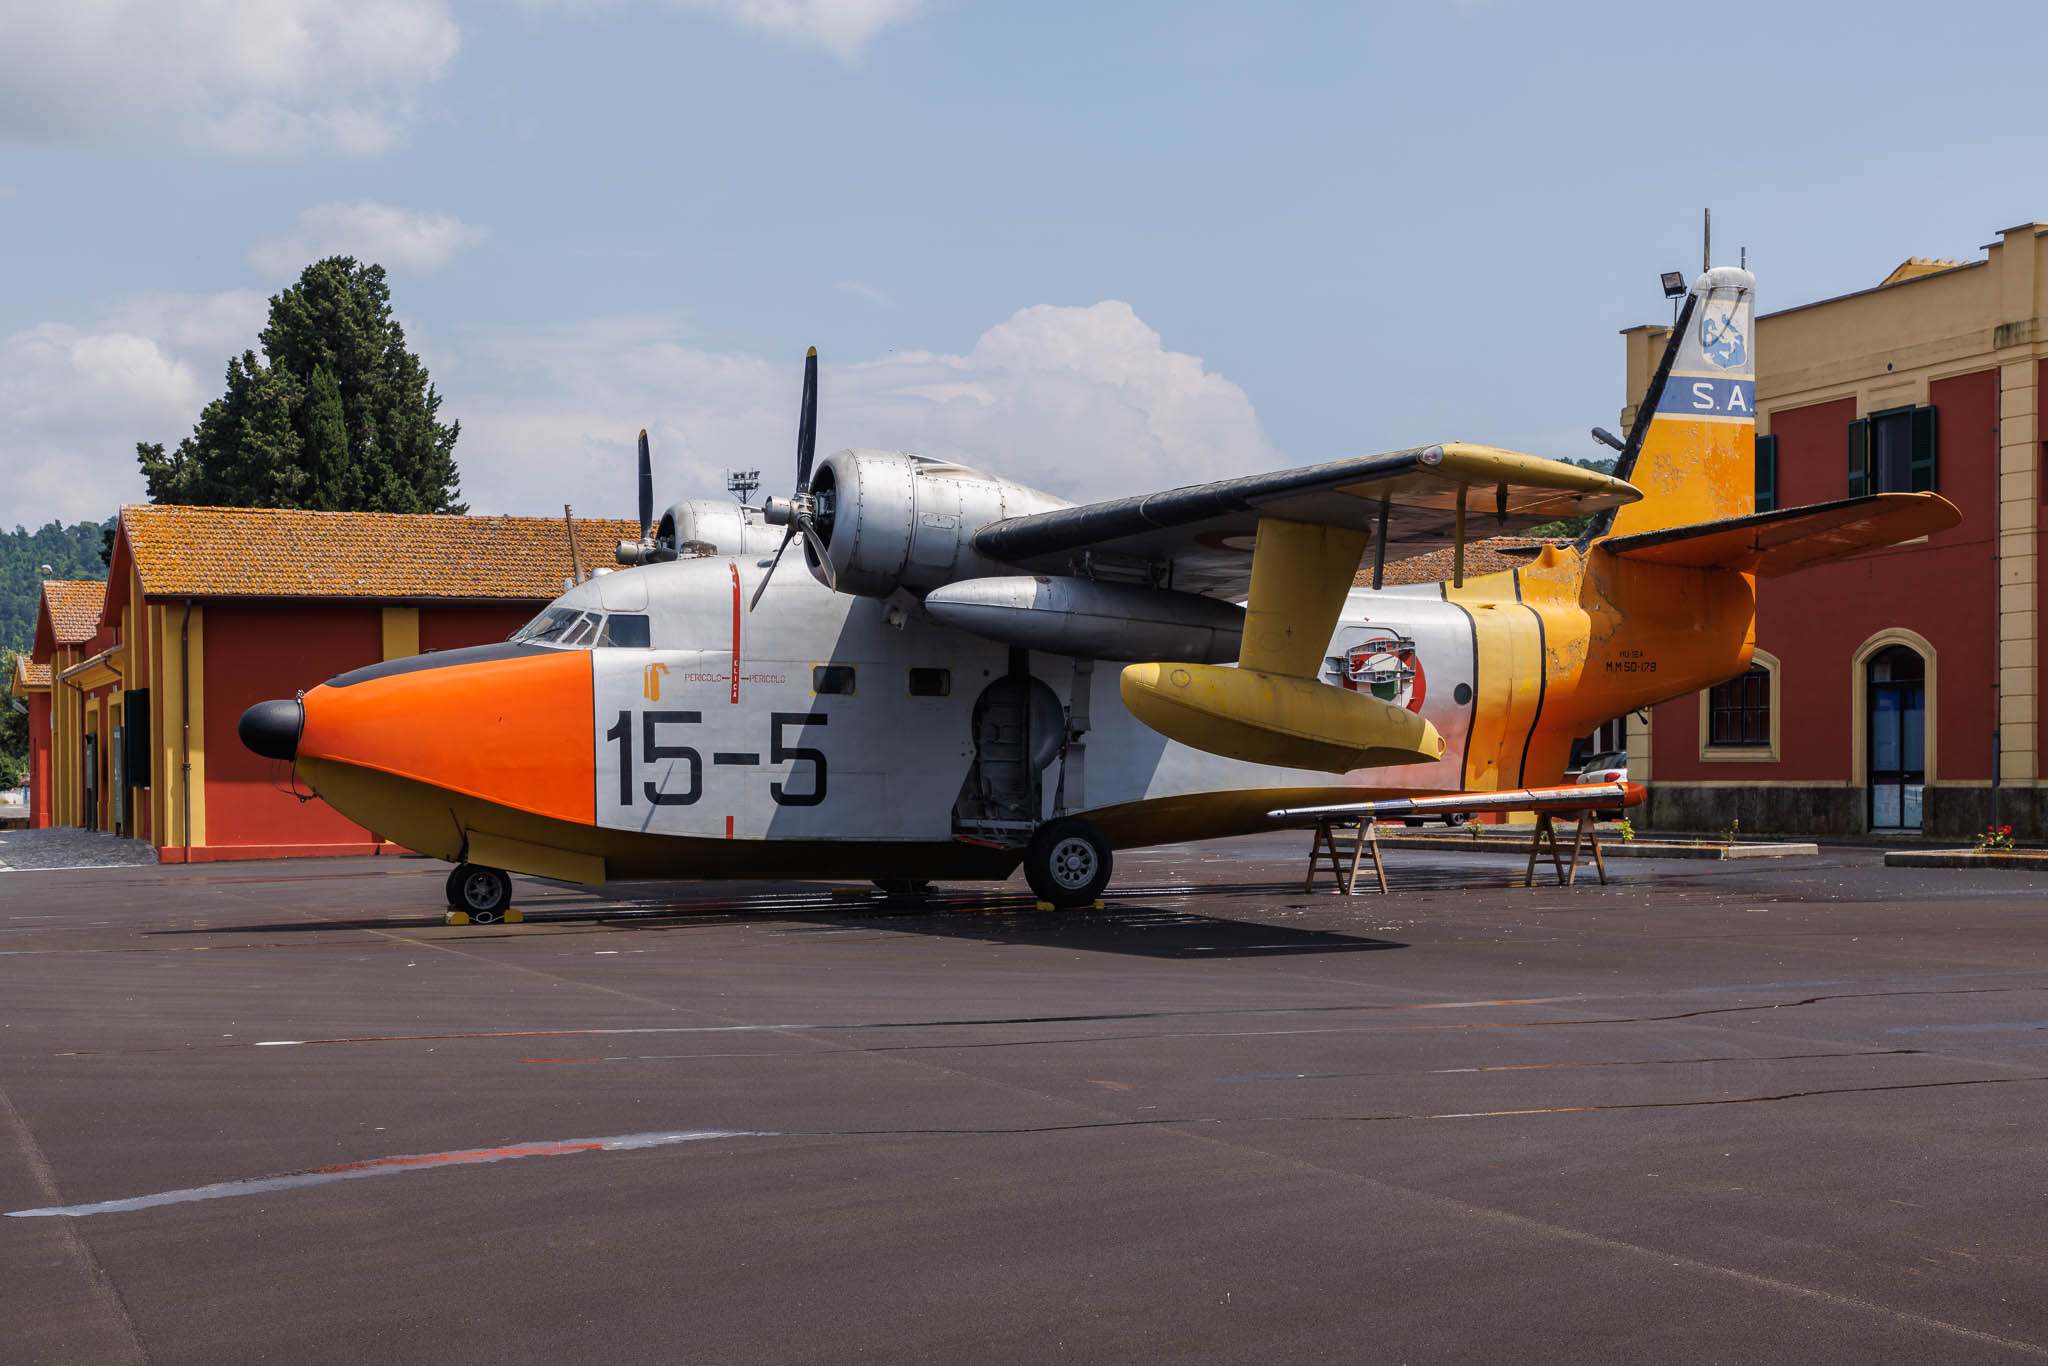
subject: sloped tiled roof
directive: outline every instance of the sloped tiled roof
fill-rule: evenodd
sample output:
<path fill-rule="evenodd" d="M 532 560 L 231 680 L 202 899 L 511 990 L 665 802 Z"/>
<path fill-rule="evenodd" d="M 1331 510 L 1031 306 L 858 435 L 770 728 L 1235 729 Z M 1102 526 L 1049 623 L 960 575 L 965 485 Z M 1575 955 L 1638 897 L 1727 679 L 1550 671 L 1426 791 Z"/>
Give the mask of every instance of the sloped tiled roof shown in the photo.
<path fill-rule="evenodd" d="M 74 581 L 46 580 L 43 584 L 44 604 L 49 614 L 56 645 L 80 644 L 89 640 L 98 632 L 107 585 L 102 581 Z"/>
<path fill-rule="evenodd" d="M 49 663 L 34 663 L 26 656 L 17 656 L 15 672 L 10 684 L 11 691 L 18 695 L 30 690 L 38 689 L 47 690 L 51 684 L 51 669 Z"/>
<path fill-rule="evenodd" d="M 151 596 L 247 597 L 468 598 L 546 601 L 558 595 L 572 571 L 567 534 L 562 518 L 431 515 L 144 505 L 131 505 L 122 510 L 123 527 L 144 592 Z M 617 542 L 638 538 L 637 521 L 577 518 L 576 541 L 583 571 L 614 565 Z"/>
<path fill-rule="evenodd" d="M 1466 579 L 1523 567 L 1531 562 L 1532 556 L 1503 553 L 1511 548 L 1538 548 L 1547 543 L 1544 539 L 1518 536 L 1504 536 L 1468 542 L 1465 554 Z M 1422 584 L 1449 581 L 1454 573 L 1453 550 L 1446 548 L 1386 564 L 1382 583 L 1388 586 Z M 1354 587 L 1369 587 L 1373 578 L 1369 561 L 1354 578 Z"/>

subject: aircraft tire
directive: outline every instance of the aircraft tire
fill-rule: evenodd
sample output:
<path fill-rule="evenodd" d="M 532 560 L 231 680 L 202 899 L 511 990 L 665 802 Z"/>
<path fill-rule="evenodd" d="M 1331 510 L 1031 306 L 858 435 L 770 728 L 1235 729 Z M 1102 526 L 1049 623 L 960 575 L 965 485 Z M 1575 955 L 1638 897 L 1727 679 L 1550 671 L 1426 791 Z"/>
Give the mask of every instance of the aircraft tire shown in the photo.
<path fill-rule="evenodd" d="M 1113 868 L 1112 852 L 1103 834 L 1090 821 L 1077 817 L 1063 817 L 1044 824 L 1035 833 L 1025 852 L 1024 867 L 1027 882 L 1039 899 L 1061 909 L 1092 906 L 1110 879 Z"/>
<path fill-rule="evenodd" d="M 511 901 L 512 889 L 509 874 L 501 870 L 468 863 L 456 865 L 449 876 L 446 886 L 448 904 L 454 909 L 467 912 L 473 924 L 492 924 L 501 920 Z"/>

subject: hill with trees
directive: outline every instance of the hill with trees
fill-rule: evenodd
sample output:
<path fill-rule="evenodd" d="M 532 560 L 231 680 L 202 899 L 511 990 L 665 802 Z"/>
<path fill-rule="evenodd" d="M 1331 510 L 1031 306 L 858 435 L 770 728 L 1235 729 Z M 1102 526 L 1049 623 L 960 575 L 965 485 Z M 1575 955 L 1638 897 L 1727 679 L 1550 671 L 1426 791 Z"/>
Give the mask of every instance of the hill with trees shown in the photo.
<path fill-rule="evenodd" d="M 12 533 L 0 533 L 0 789 L 17 785 L 26 773 L 27 749 L 26 716 L 14 709 L 10 687 L 18 654 L 27 655 L 33 641 L 43 579 L 105 580 L 108 568 L 101 558 L 107 527 L 84 522 L 67 527 L 54 521 L 33 533 L 18 525 Z M 40 568 L 49 564 L 52 572 L 45 577 Z"/>

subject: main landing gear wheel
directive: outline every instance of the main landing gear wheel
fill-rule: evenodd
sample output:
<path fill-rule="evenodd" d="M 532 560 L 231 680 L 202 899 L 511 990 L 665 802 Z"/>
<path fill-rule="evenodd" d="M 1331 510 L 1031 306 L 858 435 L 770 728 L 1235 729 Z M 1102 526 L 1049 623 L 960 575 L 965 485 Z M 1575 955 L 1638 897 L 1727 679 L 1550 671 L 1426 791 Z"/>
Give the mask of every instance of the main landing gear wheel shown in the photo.
<path fill-rule="evenodd" d="M 447 901 L 451 908 L 468 914 L 472 924 L 492 924 L 502 920 L 511 900 L 512 886 L 509 874 L 502 870 L 464 863 L 453 868 L 446 882 Z"/>
<path fill-rule="evenodd" d="M 1112 852 L 1104 836 L 1090 821 L 1077 817 L 1063 817 L 1044 824 L 1035 832 L 1026 850 L 1023 866 L 1028 884 L 1039 899 L 1062 909 L 1092 906 L 1112 876 Z"/>

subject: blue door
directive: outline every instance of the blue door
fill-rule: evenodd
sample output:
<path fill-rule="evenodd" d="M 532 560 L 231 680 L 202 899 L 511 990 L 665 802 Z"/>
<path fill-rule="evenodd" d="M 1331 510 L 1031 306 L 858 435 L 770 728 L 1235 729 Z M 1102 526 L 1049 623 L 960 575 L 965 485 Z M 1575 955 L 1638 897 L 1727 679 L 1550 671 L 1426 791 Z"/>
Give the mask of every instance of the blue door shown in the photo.
<path fill-rule="evenodd" d="M 1892 646 L 1877 654 L 1869 663 L 1869 825 L 1874 830 L 1908 830 L 1921 828 L 1925 775 L 1925 698 L 1924 661 L 1915 651 L 1903 646 Z"/>

